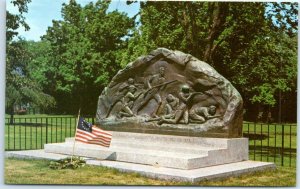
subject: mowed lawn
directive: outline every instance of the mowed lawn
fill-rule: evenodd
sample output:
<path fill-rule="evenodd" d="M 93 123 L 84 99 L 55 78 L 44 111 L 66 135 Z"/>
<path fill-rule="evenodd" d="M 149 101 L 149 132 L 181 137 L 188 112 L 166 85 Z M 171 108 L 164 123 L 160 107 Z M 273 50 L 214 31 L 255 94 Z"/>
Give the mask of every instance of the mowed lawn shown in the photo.
<path fill-rule="evenodd" d="M 28 160 L 11 158 L 7 158 L 5 162 L 5 184 L 62 184 L 85 185 L 150 185 L 173 186 L 296 186 L 296 169 L 287 167 L 279 167 L 275 170 L 268 170 L 261 172 L 247 174 L 237 177 L 231 177 L 215 181 L 206 181 L 195 183 L 169 181 L 165 181 L 147 178 L 135 173 L 124 173 L 115 169 L 98 166 L 85 165 L 85 167 L 74 170 L 69 169 L 57 170 L 53 170 L 48 167 L 50 160 Z"/>

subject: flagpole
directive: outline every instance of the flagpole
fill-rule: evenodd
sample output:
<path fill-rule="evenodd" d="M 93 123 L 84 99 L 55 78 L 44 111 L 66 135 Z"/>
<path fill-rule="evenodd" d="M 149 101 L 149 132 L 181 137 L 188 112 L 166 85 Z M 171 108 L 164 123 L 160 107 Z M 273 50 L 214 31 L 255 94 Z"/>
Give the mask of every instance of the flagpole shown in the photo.
<path fill-rule="evenodd" d="M 77 120 L 75 132 L 74 137 L 73 149 L 72 152 L 71 161 L 72 163 L 72 159 L 74 155 L 75 146 L 76 138 L 77 129 L 79 121 L 80 115 L 80 110 L 82 109 L 79 109 Z"/>

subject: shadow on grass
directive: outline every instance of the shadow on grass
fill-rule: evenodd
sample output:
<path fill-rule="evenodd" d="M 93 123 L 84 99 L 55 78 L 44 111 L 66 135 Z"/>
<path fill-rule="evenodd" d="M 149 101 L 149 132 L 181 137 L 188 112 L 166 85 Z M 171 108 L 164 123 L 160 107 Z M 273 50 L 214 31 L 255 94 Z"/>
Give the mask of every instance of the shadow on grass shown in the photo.
<path fill-rule="evenodd" d="M 11 124 L 7 124 L 5 125 L 10 127 L 19 126 L 23 126 L 27 127 L 25 126 L 41 127 L 46 127 L 46 123 L 29 123 L 19 122 L 17 123 Z M 56 126 L 53 124 L 49 124 L 48 122 L 48 126 Z"/>
<path fill-rule="evenodd" d="M 286 147 L 282 148 L 281 146 L 277 147 L 270 146 L 250 145 L 249 146 L 249 151 L 256 151 L 265 155 L 269 154 L 273 155 L 271 154 L 282 154 L 283 152 L 283 155 L 290 155 L 290 154 L 296 157 L 296 152 L 298 151 L 294 148 L 288 148 Z"/>
<path fill-rule="evenodd" d="M 243 133 L 243 137 L 248 138 L 250 140 L 263 140 L 268 138 L 268 135 L 264 134 L 260 134 L 248 133 Z"/>

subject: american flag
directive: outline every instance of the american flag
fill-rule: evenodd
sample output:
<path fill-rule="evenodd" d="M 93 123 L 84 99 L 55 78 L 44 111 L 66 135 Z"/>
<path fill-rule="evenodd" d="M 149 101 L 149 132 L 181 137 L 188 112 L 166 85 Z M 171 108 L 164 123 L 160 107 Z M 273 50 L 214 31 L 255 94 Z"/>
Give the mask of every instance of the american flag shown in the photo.
<path fill-rule="evenodd" d="M 100 145 L 105 147 L 109 147 L 111 142 L 112 136 L 112 134 L 111 134 L 106 131 L 105 131 L 86 121 L 85 120 L 84 118 L 80 117 L 78 124 L 76 133 L 75 138 L 76 141 L 78 141 L 89 144 L 93 144 Z"/>

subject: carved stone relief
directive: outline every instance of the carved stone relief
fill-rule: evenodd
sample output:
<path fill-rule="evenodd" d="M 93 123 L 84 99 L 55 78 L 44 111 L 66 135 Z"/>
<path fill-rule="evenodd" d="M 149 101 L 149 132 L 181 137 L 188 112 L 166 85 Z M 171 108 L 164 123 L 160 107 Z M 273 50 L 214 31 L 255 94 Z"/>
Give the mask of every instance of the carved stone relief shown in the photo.
<path fill-rule="evenodd" d="M 179 51 L 172 51 L 164 48 L 160 48 L 153 51 L 148 55 L 139 58 L 135 61 L 128 64 L 124 69 L 119 71 L 112 80 L 99 97 L 96 117 L 99 124 L 106 125 L 111 125 L 131 123 L 138 123 L 138 127 L 149 126 L 155 128 L 189 129 L 195 132 L 211 132 L 225 133 L 224 137 L 240 137 L 242 134 L 242 110 L 243 102 L 241 96 L 231 83 L 205 62 L 199 60 L 189 54 L 185 54 Z"/>

